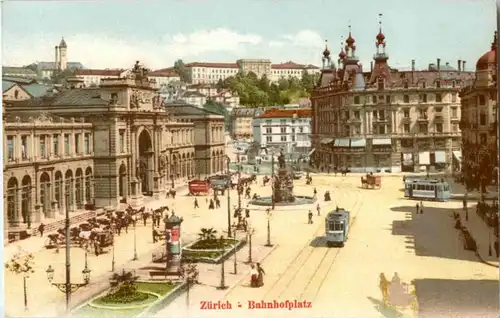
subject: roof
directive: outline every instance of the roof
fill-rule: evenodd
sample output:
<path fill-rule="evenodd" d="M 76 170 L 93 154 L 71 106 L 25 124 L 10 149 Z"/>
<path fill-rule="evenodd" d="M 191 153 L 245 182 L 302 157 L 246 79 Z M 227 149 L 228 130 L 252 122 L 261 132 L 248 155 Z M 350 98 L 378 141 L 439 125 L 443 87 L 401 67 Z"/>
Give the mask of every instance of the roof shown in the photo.
<path fill-rule="evenodd" d="M 3 81 L 7 81 L 16 83 L 21 84 L 31 84 L 37 82 L 33 79 L 26 78 L 20 77 L 15 77 L 3 76 L 2 79 Z"/>
<path fill-rule="evenodd" d="M 82 88 L 80 89 L 73 89 L 65 91 L 49 96 L 49 95 L 37 98 L 32 99 L 24 102 L 19 102 L 18 105 L 27 106 L 38 106 L 42 105 L 59 106 L 105 106 L 109 104 L 109 101 L 101 99 L 99 88 Z"/>
<path fill-rule="evenodd" d="M 189 68 L 193 67 L 197 67 L 216 68 L 231 68 L 235 69 L 240 67 L 235 63 L 221 63 L 201 62 L 193 62 L 191 63 L 185 64 L 184 66 Z"/>
<path fill-rule="evenodd" d="M 271 69 L 302 69 L 300 70 L 309 69 L 318 69 L 320 68 L 313 65 L 310 65 L 298 64 L 292 61 L 287 61 L 289 62 L 286 62 L 278 64 L 273 64 L 271 65 Z"/>
<path fill-rule="evenodd" d="M 233 116 L 238 117 L 255 117 L 257 112 L 261 110 L 260 108 L 234 108 L 231 113 Z"/>
<path fill-rule="evenodd" d="M 7 74 L 5 75 L 13 74 L 27 76 L 36 76 L 37 74 L 36 72 L 31 69 L 23 67 L 14 67 L 4 66 L 6 67 L 2 67 L 2 74 Z"/>
<path fill-rule="evenodd" d="M 21 85 L 29 94 L 35 98 L 44 96 L 45 95 L 49 92 L 51 92 L 54 88 L 55 87 L 51 85 L 47 85 L 34 83 L 33 84 L 25 85 Z"/>
<path fill-rule="evenodd" d="M 206 115 L 219 115 L 219 114 L 206 109 L 197 107 L 193 105 L 191 105 L 181 101 L 177 101 L 173 103 L 168 103 L 164 104 L 165 109 L 169 112 L 174 115 L 181 116 Z"/>
<path fill-rule="evenodd" d="M 259 116 L 259 118 L 285 118 L 302 117 L 300 118 L 307 117 L 312 117 L 312 110 L 310 109 L 269 109 Z"/>
<path fill-rule="evenodd" d="M 196 91 L 186 91 L 183 95 L 182 97 L 206 97 L 205 95 Z"/>
<path fill-rule="evenodd" d="M 11 88 L 15 85 L 16 85 L 16 83 L 8 81 L 6 81 L 2 80 L 2 92 L 4 92 Z"/>
<path fill-rule="evenodd" d="M 161 70 L 156 70 L 148 73 L 148 76 L 151 77 L 179 77 L 179 74 L 174 70 L 163 69 Z"/>
<path fill-rule="evenodd" d="M 62 38 L 60 43 L 59 46 L 59 47 L 63 48 L 67 48 L 67 45 L 64 39 L 65 38 Z"/>
<path fill-rule="evenodd" d="M 226 116 L 228 113 L 227 109 L 222 105 L 219 104 L 219 103 L 209 102 L 211 103 L 207 103 L 202 107 L 206 110 L 211 112 L 222 116 Z"/>
<path fill-rule="evenodd" d="M 55 63 L 56 62 L 49 62 L 44 61 L 40 62 L 37 62 L 36 64 L 38 68 L 38 70 L 51 70 L 56 68 Z M 80 69 L 84 68 L 83 64 L 79 62 L 67 62 L 67 68 L 70 69 Z"/>
<path fill-rule="evenodd" d="M 78 69 L 74 71 L 74 75 L 79 76 L 121 76 L 119 75 L 125 71 L 122 69 L 117 70 L 105 69 Z"/>

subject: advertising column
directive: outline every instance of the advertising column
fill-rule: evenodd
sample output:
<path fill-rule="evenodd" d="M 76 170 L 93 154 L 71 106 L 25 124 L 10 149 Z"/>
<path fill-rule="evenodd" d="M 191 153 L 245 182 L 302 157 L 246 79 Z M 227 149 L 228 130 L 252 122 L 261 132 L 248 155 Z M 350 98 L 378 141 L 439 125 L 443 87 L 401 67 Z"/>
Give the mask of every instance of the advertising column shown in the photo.
<path fill-rule="evenodd" d="M 167 235 L 167 273 L 170 275 L 176 275 L 180 274 L 181 268 L 181 262 L 182 252 L 180 234 L 180 226 L 184 219 L 178 217 L 173 213 L 169 218 L 165 220 Z"/>

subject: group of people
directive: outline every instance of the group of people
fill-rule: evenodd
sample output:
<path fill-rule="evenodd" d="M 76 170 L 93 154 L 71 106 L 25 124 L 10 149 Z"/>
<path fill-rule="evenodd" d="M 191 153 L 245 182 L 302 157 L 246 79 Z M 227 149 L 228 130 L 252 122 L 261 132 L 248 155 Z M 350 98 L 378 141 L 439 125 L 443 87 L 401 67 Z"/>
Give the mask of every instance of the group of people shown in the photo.
<path fill-rule="evenodd" d="M 263 286 L 264 285 L 263 276 L 265 273 L 264 269 L 261 267 L 260 263 L 255 263 L 257 264 L 251 264 L 251 279 L 250 286 L 254 288 Z"/>

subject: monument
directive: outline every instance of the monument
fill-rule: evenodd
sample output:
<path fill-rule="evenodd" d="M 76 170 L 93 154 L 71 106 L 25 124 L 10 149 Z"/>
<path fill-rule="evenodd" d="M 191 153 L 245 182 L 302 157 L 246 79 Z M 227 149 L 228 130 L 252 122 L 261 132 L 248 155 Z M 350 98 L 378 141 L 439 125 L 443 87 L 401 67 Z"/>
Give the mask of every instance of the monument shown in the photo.
<path fill-rule="evenodd" d="M 277 173 L 274 177 L 273 186 L 273 195 L 275 203 L 286 202 L 294 202 L 295 198 L 293 194 L 293 175 L 292 170 L 286 167 L 285 158 L 283 151 L 280 151 L 280 154 L 278 158 L 278 165 L 279 167 Z"/>

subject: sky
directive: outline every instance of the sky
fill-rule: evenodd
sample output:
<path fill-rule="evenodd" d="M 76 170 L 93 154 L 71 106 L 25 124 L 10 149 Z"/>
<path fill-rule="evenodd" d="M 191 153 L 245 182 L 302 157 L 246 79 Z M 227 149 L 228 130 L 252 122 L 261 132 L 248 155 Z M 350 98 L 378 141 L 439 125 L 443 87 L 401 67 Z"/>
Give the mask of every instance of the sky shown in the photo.
<path fill-rule="evenodd" d="M 380 14 L 382 14 L 382 28 L 386 38 L 390 66 L 404 69 L 410 67 L 413 58 L 418 68 L 425 68 L 439 58 L 455 67 L 458 59 L 467 61 L 467 69 L 474 70 L 476 60 L 490 49 L 496 24 L 495 0 L 351 0 L 347 1 L 329 0 L 187 0 L 139 1 L 126 0 L 78 1 L 19 1 L 7 0 L 2 3 L 2 65 L 7 66 L 22 66 L 38 61 L 54 61 L 54 49 L 63 36 L 68 46 L 68 60 L 82 63 L 86 68 L 130 68 L 137 59 L 147 67 L 154 69 L 169 67 L 178 59 L 188 62 L 234 62 L 240 58 L 264 58 L 276 63 L 291 61 L 302 64 L 320 65 L 326 39 L 335 62 L 341 46 L 341 36 L 347 37 L 350 25 L 357 49 L 356 54 L 366 70 L 375 52 L 375 37 L 378 32 Z"/>

